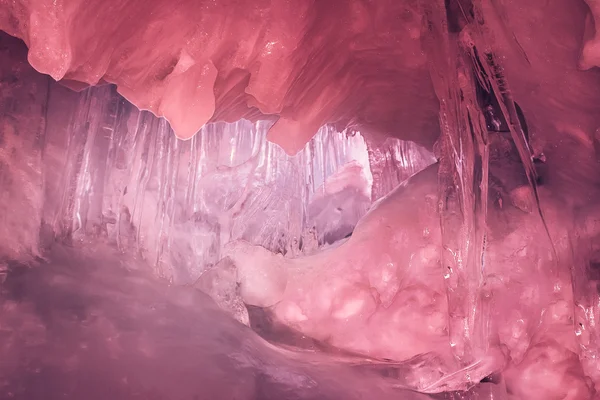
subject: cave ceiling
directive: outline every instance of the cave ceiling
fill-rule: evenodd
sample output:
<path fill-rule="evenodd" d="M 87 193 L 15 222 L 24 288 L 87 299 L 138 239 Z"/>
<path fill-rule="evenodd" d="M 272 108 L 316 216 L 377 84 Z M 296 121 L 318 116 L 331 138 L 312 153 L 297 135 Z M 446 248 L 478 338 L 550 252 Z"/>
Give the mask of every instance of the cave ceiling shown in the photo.
<path fill-rule="evenodd" d="M 600 8 L 595 1 L 506 0 L 448 1 L 422 0 L 237 1 L 95 0 L 1 0 L 0 5 L 0 29 L 24 40 L 29 49 L 28 59 L 33 67 L 75 90 L 107 82 L 116 84 L 120 93 L 138 107 L 167 118 L 179 138 L 191 138 L 206 122 L 266 119 L 276 120 L 268 137 L 292 155 L 301 149 L 322 125 L 330 123 L 366 132 L 374 140 L 392 135 L 431 148 L 439 135 L 439 104 L 432 83 L 423 38 L 426 27 L 423 10 L 433 6 L 446 7 L 448 13 L 464 14 L 476 6 L 491 46 L 503 65 L 511 92 L 526 115 L 535 151 L 550 153 L 567 141 L 589 159 L 598 141 L 599 114 L 595 112 L 600 95 L 600 74 L 595 67 L 599 60 L 594 18 Z M 559 155 L 560 163 L 570 162 L 569 155 Z"/>

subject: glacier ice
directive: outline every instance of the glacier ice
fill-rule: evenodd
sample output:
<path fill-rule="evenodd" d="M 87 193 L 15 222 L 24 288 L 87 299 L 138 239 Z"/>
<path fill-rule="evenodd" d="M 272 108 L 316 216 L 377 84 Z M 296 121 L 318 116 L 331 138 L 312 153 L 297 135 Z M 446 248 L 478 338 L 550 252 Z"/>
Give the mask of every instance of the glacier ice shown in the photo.
<path fill-rule="evenodd" d="M 285 78 L 278 89 L 253 80 L 268 70 L 254 70 L 251 77 L 242 68 L 227 75 L 219 65 L 214 98 L 237 112 L 250 106 L 226 91 L 228 85 L 258 94 L 256 107 L 281 114 L 273 130 L 273 121 L 208 124 L 187 143 L 174 138 L 168 123 L 131 107 L 109 85 L 67 95 L 38 76 L 24 91 L 9 73 L 0 82 L 9 89 L 2 117 L 2 182 L 8 189 L 3 196 L 3 253 L 35 252 L 39 246 L 38 227 L 90 249 L 107 238 L 125 253 L 135 252 L 154 266 L 157 274 L 177 284 L 192 283 L 243 324 L 252 325 L 245 303 L 261 306 L 298 335 L 308 334 L 329 351 L 336 346 L 361 353 L 360 369 L 371 362 L 379 373 L 402 374 L 393 380 L 396 385 L 429 392 L 474 387 L 483 396 L 513 396 L 530 399 L 555 397 L 588 398 L 598 383 L 598 236 L 593 197 L 595 139 L 588 134 L 597 130 L 592 98 L 594 74 L 555 67 L 575 55 L 564 25 L 556 24 L 556 37 L 543 50 L 522 39 L 533 18 L 528 8 L 515 18 L 516 3 L 483 0 L 466 13 L 447 14 L 442 2 L 429 4 L 425 29 L 416 35 L 427 44 L 414 60 L 422 72 L 425 53 L 441 108 L 440 123 L 442 134 L 434 157 L 429 151 L 399 139 L 367 143 L 352 128 L 342 132 L 326 125 L 305 148 L 304 143 L 348 94 L 354 75 L 335 75 L 339 87 L 323 85 L 339 65 L 312 80 L 304 72 L 296 86 L 297 102 L 280 110 L 281 96 L 265 99 L 269 89 L 284 90 Z M 198 97 L 183 81 L 216 78 L 211 64 L 200 74 L 197 56 L 184 50 L 163 77 L 157 97 L 166 101 L 162 110 L 181 121 L 189 104 L 177 108 L 178 100 Z M 538 188 L 532 153 L 541 147 L 548 151 L 548 186 Z M 43 108 L 49 98 L 59 102 L 66 96 L 76 100 L 72 112 L 54 114 Z M 391 108 L 377 98 L 370 100 L 371 125 Z M 480 378 L 502 369 L 502 385 L 475 385 Z M 264 138 L 277 140 L 300 153 L 292 158 Z M 512 93 L 527 113 L 530 131 L 526 133 Z M 415 134 L 413 128 L 396 124 L 399 137 Z M 271 60 L 284 60 L 287 54 L 275 45 Z M 569 17 L 583 15 L 581 5 L 564 10 Z M 503 25 L 493 43 L 486 28 Z M 488 127 L 483 112 L 492 107 L 495 119 Z M 10 264 L 3 261 L 0 275 L 10 277 Z M 438 159 L 437 174 L 432 167 L 405 181 Z M 217 107 L 215 120 L 231 116 Z M 548 90 L 550 80 L 562 90 Z M 20 142 L 21 130 L 32 134 Z M 562 154 L 562 146 L 579 151 Z M 60 21 L 59 15 L 48 14 L 50 21 Z M 141 98 L 148 86 L 137 86 Z M 547 6 L 560 9 L 563 0 Z M 377 76 L 388 74 L 384 64 Z M 366 121 L 357 116 L 356 128 Z M 520 61 L 530 69 L 517 69 Z M 255 121 L 257 113 L 244 114 Z M 291 64 L 282 63 L 283 74 Z"/>
<path fill-rule="evenodd" d="M 125 251 L 134 249 L 154 265 L 158 274 L 179 284 L 193 282 L 206 270 L 217 264 L 224 254 L 224 248 L 230 241 L 243 240 L 289 257 L 313 252 L 323 245 L 332 243 L 350 234 L 373 200 L 391 190 L 394 184 L 435 161 L 432 155 L 418 145 L 395 140 L 370 151 L 359 131 L 338 132 L 332 127 L 324 126 L 299 154 L 290 157 L 278 146 L 264 139 L 271 124 L 264 121 L 209 124 L 188 142 L 175 137 L 166 121 L 137 110 L 119 96 L 110 85 L 83 91 L 70 123 L 69 136 L 60 184 L 63 200 L 46 216 L 59 236 L 68 236 L 76 240 L 86 240 L 89 235 L 108 238 Z M 373 190 L 372 167 L 393 181 L 386 186 Z M 390 157 L 404 157 L 405 164 L 399 165 Z M 384 161 L 374 160 L 373 153 L 383 154 Z"/>

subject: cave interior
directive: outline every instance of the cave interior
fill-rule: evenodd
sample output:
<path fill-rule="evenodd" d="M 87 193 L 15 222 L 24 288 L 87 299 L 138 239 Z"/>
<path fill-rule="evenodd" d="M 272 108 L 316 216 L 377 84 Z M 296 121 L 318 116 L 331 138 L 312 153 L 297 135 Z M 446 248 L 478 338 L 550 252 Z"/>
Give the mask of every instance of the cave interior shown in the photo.
<path fill-rule="evenodd" d="M 600 0 L 0 0 L 0 399 L 294 400 L 299 399 L 600 400 L 600 32 Z"/>

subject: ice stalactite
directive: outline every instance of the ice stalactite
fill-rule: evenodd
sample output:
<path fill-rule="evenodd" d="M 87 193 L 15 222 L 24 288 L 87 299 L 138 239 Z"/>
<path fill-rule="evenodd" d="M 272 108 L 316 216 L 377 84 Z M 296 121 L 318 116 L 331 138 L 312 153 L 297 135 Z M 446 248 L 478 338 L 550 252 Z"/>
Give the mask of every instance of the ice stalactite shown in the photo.
<path fill-rule="evenodd" d="M 560 244 L 560 237 L 553 238 L 548 229 L 537 194 L 535 170 L 531 158 L 531 151 L 527 146 L 510 91 L 507 86 L 503 72 L 494 56 L 491 46 L 484 42 L 485 30 L 481 28 L 474 31 L 476 41 L 486 48 L 485 55 L 487 63 L 482 64 L 485 73 L 495 77 L 490 82 L 495 83 L 503 101 L 506 106 L 503 110 L 506 120 L 510 121 L 511 135 L 519 146 L 521 159 L 526 167 L 527 174 L 541 219 L 544 225 L 548 247 L 552 249 L 554 271 L 550 271 L 555 279 L 565 267 L 570 267 L 571 286 L 573 302 L 573 315 L 572 322 L 579 348 L 579 356 L 584 373 L 595 383 L 597 391 L 600 383 L 600 373 L 598 369 L 600 330 L 599 320 L 600 316 L 600 296 L 598 290 L 598 282 L 600 278 L 598 274 L 598 238 L 595 233 L 598 229 L 598 217 L 595 208 L 579 210 L 580 214 L 572 223 L 567 244 Z M 491 15 L 495 12 L 501 14 L 498 3 L 482 2 L 475 10 L 484 20 L 497 19 L 507 24 L 506 16 Z M 580 65 L 587 68 L 584 64 L 589 63 L 590 50 L 594 45 L 594 39 L 586 43 Z M 579 165 L 572 170 L 580 172 L 585 170 Z M 520 48 L 525 60 L 529 63 L 528 55 Z M 576 191 L 562 187 L 563 192 L 571 193 Z M 593 14 L 595 13 L 593 2 L 588 2 Z M 519 44 L 513 34 L 512 44 Z M 577 93 L 582 89 L 575 89 Z"/>
<path fill-rule="evenodd" d="M 469 382 L 469 373 L 486 355 L 495 354 L 491 313 L 494 296 L 503 297 L 494 290 L 494 257 L 487 250 L 502 240 L 498 224 L 488 227 L 488 203 L 490 184 L 497 185 L 498 180 L 514 179 L 523 176 L 523 185 L 509 194 L 513 206 L 528 214 L 537 215 L 541 236 L 538 244 L 544 260 L 525 267 L 524 271 L 539 273 L 541 268 L 555 268 L 548 280 L 553 282 L 553 300 L 557 305 L 566 294 L 559 284 L 557 251 L 541 207 L 538 194 L 538 177 L 529 145 L 524 117 L 514 100 L 500 61 L 496 56 L 478 3 L 466 1 L 447 4 L 441 1 L 426 7 L 426 36 L 424 44 L 430 58 L 430 70 L 436 93 L 440 102 L 440 124 L 442 133 L 437 148 L 440 159 L 439 182 L 443 253 L 442 267 L 447 289 L 450 344 L 465 376 L 465 380 Z M 488 141 L 488 131 L 505 132 L 505 138 L 518 156 L 513 168 L 508 160 L 495 157 L 492 172 Z M 492 367 L 502 368 L 503 356 L 499 355 Z M 515 360 L 522 356 L 514 348 L 510 356 Z M 495 217 L 503 207 L 501 201 L 494 213 Z M 512 179 L 507 175 L 512 167 Z"/>
<path fill-rule="evenodd" d="M 443 245 L 442 268 L 445 280 L 448 300 L 450 346 L 463 367 L 475 364 L 488 349 L 487 333 L 489 314 L 485 308 L 486 299 L 482 294 L 486 232 L 488 161 L 487 132 L 484 119 L 476 97 L 476 77 L 472 74 L 471 63 L 465 48 L 460 45 L 458 35 L 449 30 L 444 2 L 436 2 L 426 10 L 427 36 L 425 45 L 430 57 L 430 70 L 436 93 L 440 101 L 440 113 L 441 137 L 438 143 L 440 159 L 439 181 L 440 191 L 440 213 Z M 465 373 L 468 382 L 468 368 Z"/>

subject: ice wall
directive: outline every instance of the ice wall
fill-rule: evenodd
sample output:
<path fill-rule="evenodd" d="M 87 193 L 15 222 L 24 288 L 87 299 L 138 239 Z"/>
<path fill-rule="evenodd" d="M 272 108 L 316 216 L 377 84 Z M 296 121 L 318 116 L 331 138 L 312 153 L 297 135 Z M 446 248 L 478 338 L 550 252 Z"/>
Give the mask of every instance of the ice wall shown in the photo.
<path fill-rule="evenodd" d="M 373 201 L 377 200 L 388 194 L 401 183 L 407 179 L 412 175 L 420 171 L 429 165 L 433 164 L 436 160 L 433 153 L 422 147 L 416 146 L 412 143 L 394 138 L 389 138 L 381 146 L 374 146 L 369 149 L 369 158 L 373 180 L 372 197 Z"/>
<path fill-rule="evenodd" d="M 264 121 L 207 124 L 192 140 L 184 141 L 177 139 L 166 121 L 136 109 L 107 85 L 86 90 L 78 95 L 77 104 L 71 113 L 63 113 L 66 131 L 55 129 L 48 133 L 48 142 L 53 143 L 66 134 L 63 148 L 55 146 L 48 150 L 47 159 L 53 161 L 53 184 L 46 188 L 47 197 L 60 197 L 46 206 L 44 220 L 58 236 L 78 241 L 106 238 L 124 251 L 136 251 L 154 265 L 158 274 L 179 283 L 193 283 L 205 269 L 219 262 L 223 246 L 232 240 L 242 239 L 288 256 L 314 252 L 320 245 L 338 240 L 351 233 L 354 226 L 371 204 L 373 181 L 369 153 L 396 154 L 402 148 L 404 165 L 390 158 L 385 167 L 377 166 L 378 176 L 395 182 L 432 163 L 434 159 L 427 151 L 414 144 L 397 141 L 369 151 L 361 132 L 338 132 L 330 126 L 324 126 L 299 154 L 289 157 L 279 146 L 265 140 L 271 123 Z M 394 186 L 390 184 L 384 189 L 378 189 L 378 197 Z"/>
<path fill-rule="evenodd" d="M 211 123 L 190 141 L 177 140 L 166 121 L 139 111 L 107 85 L 76 93 L 35 72 L 26 62 L 27 50 L 20 41 L 1 33 L 2 132 L 0 150 L 3 160 L 3 225 L 2 255 L 9 258 L 28 256 L 55 240 L 87 240 L 107 237 L 123 250 L 141 252 L 159 272 L 180 282 L 192 280 L 205 266 L 216 262 L 221 246 L 230 240 L 242 238 L 290 256 L 314 251 L 319 245 L 335 241 L 351 233 L 354 226 L 375 199 L 389 192 L 396 184 L 435 161 L 428 151 L 413 143 L 392 139 L 379 146 L 368 145 L 359 131 L 338 132 L 331 126 L 322 127 L 317 136 L 297 156 L 291 157 L 264 138 L 272 122 Z M 372 169 L 376 175 L 374 189 Z"/>
<path fill-rule="evenodd" d="M 46 114 L 49 85 L 48 77 L 38 74 L 26 61 L 26 49 L 16 40 L 0 33 L 0 261 L 4 258 L 20 258 L 26 255 L 38 254 L 39 232 L 42 216 L 42 210 L 44 179 L 42 159 L 46 124 Z"/>
<path fill-rule="evenodd" d="M 545 385 L 536 386 L 521 374 L 553 374 L 564 381 L 579 374 L 579 382 L 573 385 L 573 395 L 588 399 L 590 386 L 582 380 L 582 364 L 586 374 L 597 381 L 597 328 L 595 324 L 598 294 L 582 283 L 593 268 L 588 251 L 581 247 L 581 228 L 572 224 L 571 209 L 560 203 L 558 194 L 545 191 L 545 203 L 541 202 L 538 174 L 524 120 L 515 101 L 509 78 L 504 70 L 505 56 L 499 56 L 493 38 L 502 31 L 491 32 L 486 22 L 502 14 L 502 6 L 495 4 L 493 9 L 481 6 L 487 2 L 457 3 L 454 9 L 440 2 L 433 2 L 425 8 L 426 22 L 425 49 L 429 56 L 431 76 L 440 104 L 440 125 L 442 134 L 438 143 L 440 159 L 439 189 L 443 255 L 442 267 L 447 290 L 450 344 L 457 359 L 465 366 L 476 365 L 484 354 L 489 354 L 500 342 L 508 352 L 508 362 L 513 363 L 504 370 L 512 392 L 521 398 L 543 398 L 543 391 L 556 393 L 566 387 L 547 380 Z M 517 225 L 506 223 L 511 216 L 503 201 L 510 201 L 510 206 L 527 214 L 528 221 Z M 490 131 L 504 131 L 512 149 L 508 151 L 492 141 Z M 516 259 L 506 262 L 520 252 L 510 251 L 513 241 L 528 250 L 519 254 L 536 258 L 526 262 Z M 493 109 L 503 128 L 486 125 L 485 109 Z M 553 351 L 560 355 L 560 360 L 548 365 L 536 364 Z M 575 336 L 580 339 L 580 366 L 574 346 Z M 535 288 L 537 298 L 528 297 L 526 293 Z M 574 314 L 568 305 L 574 302 L 579 310 Z M 516 294 L 523 300 L 519 305 L 513 301 Z M 573 322 L 579 312 L 579 320 L 573 332 Z M 570 374 L 563 368 L 567 363 L 572 365 Z M 500 274 L 510 278 L 498 283 Z M 579 236 L 569 243 L 568 234 Z M 510 151 L 519 156 L 511 160 Z M 574 261 L 568 252 L 577 255 Z M 534 228 L 536 233 L 526 231 Z"/>

